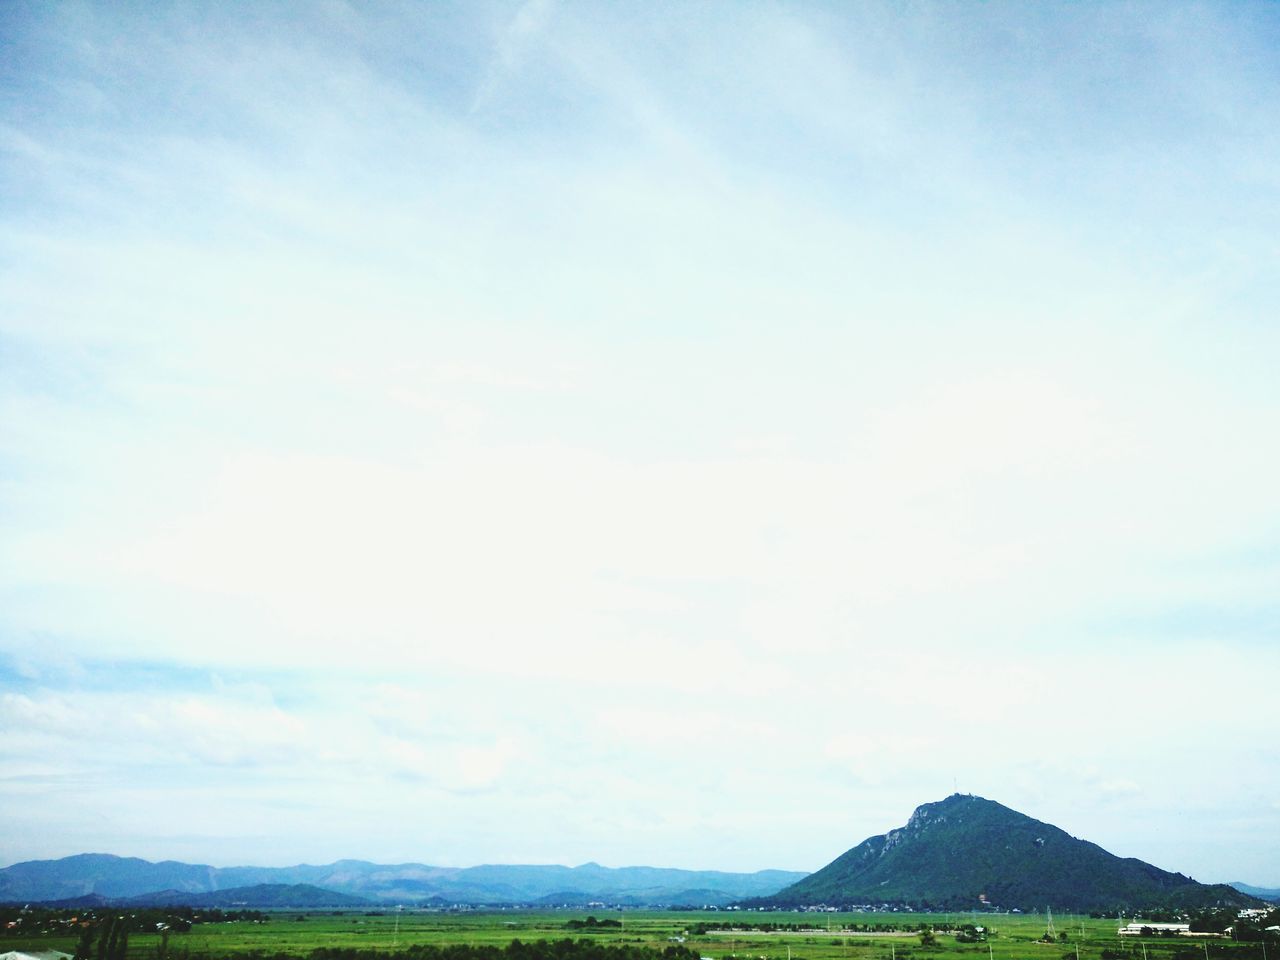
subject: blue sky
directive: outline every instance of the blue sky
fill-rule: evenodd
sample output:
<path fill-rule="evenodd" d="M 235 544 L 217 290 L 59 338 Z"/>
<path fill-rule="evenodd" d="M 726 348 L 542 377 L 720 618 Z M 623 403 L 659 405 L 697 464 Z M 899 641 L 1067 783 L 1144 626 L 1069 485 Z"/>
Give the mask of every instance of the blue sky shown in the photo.
<path fill-rule="evenodd" d="M 1280 885 L 1280 651 L 1278 288 L 1280 15 L 1271 5 L 594 4 L 8 5 L 0 16 L 0 725 L 0 861 L 95 851 L 226 864 L 367 859 L 811 869 L 957 788 L 993 798 L 1117 851 L 1206 879 Z"/>

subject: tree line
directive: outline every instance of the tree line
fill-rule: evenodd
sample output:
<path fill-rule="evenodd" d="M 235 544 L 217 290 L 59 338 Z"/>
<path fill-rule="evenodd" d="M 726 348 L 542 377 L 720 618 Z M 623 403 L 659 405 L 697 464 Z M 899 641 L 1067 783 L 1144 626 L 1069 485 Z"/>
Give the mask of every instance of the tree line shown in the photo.
<path fill-rule="evenodd" d="M 700 954 L 682 946 L 673 945 L 662 949 L 642 946 L 603 944 L 593 940 L 564 938 L 559 940 L 542 940 L 526 942 L 517 939 L 503 946 L 489 944 L 413 945 L 395 952 L 343 947 L 321 947 L 302 955 L 283 953 L 244 952 L 236 954 L 236 960 L 700 960 Z"/>

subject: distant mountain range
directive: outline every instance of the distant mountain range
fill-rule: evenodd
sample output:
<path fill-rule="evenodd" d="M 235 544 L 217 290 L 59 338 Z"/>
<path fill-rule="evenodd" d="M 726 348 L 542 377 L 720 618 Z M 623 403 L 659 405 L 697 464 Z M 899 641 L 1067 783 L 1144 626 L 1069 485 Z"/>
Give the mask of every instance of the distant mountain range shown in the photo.
<path fill-rule="evenodd" d="M 83 854 L 55 860 L 27 861 L 0 870 L 0 902 L 39 902 L 72 900 L 94 895 L 115 902 L 181 903 L 197 906 L 225 906 L 201 895 L 233 896 L 236 903 L 251 906 L 317 906 L 342 905 L 335 897 L 345 895 L 361 903 L 509 903 L 576 904 L 597 901 L 635 905 L 710 904 L 723 905 L 747 897 L 768 895 L 805 876 L 799 872 L 768 870 L 748 874 L 644 867 L 606 868 L 592 862 L 576 867 L 545 865 L 487 865 L 465 868 L 446 868 L 414 863 L 386 865 L 348 859 L 321 866 L 219 868 L 173 861 L 153 862 L 104 854 Z M 317 903 L 315 890 L 332 899 Z M 282 896 L 295 898 L 293 903 L 276 902 Z"/>
<path fill-rule="evenodd" d="M 97 893 L 56 900 L 34 901 L 50 907 L 65 908 L 87 908 L 107 906 L 186 906 L 198 908 L 276 908 L 309 909 L 327 907 L 341 907 L 350 908 L 373 905 L 371 900 L 332 891 L 306 884 L 259 884 L 204 893 L 195 893 L 169 889 L 128 897 L 110 897 Z"/>
<path fill-rule="evenodd" d="M 1058 828 L 977 796 L 958 794 L 918 807 L 904 827 L 864 841 L 812 875 L 771 869 L 750 874 L 643 867 L 606 868 L 592 862 L 576 867 L 545 865 L 485 865 L 466 868 L 435 867 L 417 863 L 381 864 L 348 859 L 317 866 L 219 868 L 173 861 L 153 862 L 104 854 L 82 854 L 57 860 L 29 861 L 0 869 L 0 903 L 145 904 L 203 907 L 354 907 L 379 904 L 472 904 L 584 905 L 593 902 L 639 906 L 703 905 L 784 908 L 824 905 L 836 907 L 893 905 L 929 909 L 1032 909 L 1097 910 L 1262 906 L 1262 899 L 1280 900 L 1280 891 L 1241 885 L 1206 885 L 1137 860 L 1119 858 Z"/>
<path fill-rule="evenodd" d="M 918 807 L 904 827 L 867 839 L 815 873 L 772 895 L 746 899 L 742 906 L 793 907 L 816 905 L 840 906 L 889 904 L 950 910 L 990 907 L 1029 910 L 1054 906 L 1082 911 L 1100 910 L 1261 906 L 1261 900 L 1228 885 L 1203 885 L 1179 873 L 1170 873 L 1136 859 L 1123 859 L 1059 829 L 984 798 L 958 794 Z"/>
<path fill-rule="evenodd" d="M 1274 889 L 1262 888 L 1239 882 L 1233 882 L 1229 885 L 1237 890 L 1248 895 L 1267 901 L 1274 903 L 1280 903 L 1280 889 Z"/>

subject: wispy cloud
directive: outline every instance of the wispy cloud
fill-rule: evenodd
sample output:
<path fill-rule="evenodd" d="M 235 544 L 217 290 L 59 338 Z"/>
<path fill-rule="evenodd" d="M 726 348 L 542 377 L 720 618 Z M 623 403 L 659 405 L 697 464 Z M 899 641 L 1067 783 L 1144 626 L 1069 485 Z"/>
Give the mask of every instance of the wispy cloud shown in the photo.
<path fill-rule="evenodd" d="M 454 8 L 317 6 L 285 23 L 279 12 L 58 8 L 17 18 L 0 129 L 0 352 L 0 642 L 6 737 L 0 784 L 11 858 L 98 849 L 216 859 L 172 810 L 203 810 L 221 857 L 608 860 L 724 867 L 811 866 L 958 784 L 1199 877 L 1260 880 L 1276 852 L 1262 843 L 1167 846 L 1173 821 L 1211 836 L 1226 804 L 1185 781 L 1188 758 L 1236 785 L 1238 822 L 1274 825 L 1275 757 L 1240 731 L 1273 729 L 1278 457 L 1268 441 L 1276 416 L 1274 107 L 1254 94 L 1274 83 L 1272 12 L 1205 8 L 682 7 L 636 10 L 531 2 Z M 410 852 L 386 823 L 451 822 L 450 839 Z M 100 794 L 99 819 L 76 819 L 66 782 Z M 1150 689 L 1178 707 L 1153 718 Z"/>

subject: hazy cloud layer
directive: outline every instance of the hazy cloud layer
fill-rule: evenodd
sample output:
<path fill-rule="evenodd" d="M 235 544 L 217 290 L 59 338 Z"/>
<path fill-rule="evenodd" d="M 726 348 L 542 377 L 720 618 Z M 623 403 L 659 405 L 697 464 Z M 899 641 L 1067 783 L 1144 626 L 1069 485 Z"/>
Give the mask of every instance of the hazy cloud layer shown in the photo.
<path fill-rule="evenodd" d="M 632 8 L 535 1 L 521 4 L 15 7 L 5 11 L 0 166 L 0 812 L 4 861 L 93 850 L 224 863 L 366 858 L 463 864 L 518 861 L 810 869 L 956 788 L 987 795 L 1115 850 L 1206 879 L 1280 884 L 1280 706 L 1280 515 L 1277 136 L 1277 12 L 1266 6 L 1037 7 L 686 5 Z"/>

